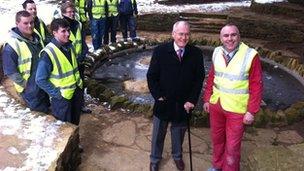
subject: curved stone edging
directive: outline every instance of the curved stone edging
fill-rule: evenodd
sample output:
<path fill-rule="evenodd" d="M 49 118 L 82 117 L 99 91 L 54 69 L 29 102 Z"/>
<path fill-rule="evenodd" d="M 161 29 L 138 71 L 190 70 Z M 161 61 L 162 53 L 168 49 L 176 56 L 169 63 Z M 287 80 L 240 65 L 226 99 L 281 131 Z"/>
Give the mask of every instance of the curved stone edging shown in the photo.
<path fill-rule="evenodd" d="M 274 126 L 291 124 L 295 122 L 304 118 L 304 109 L 302 112 L 302 108 L 304 108 L 304 102 L 298 102 L 285 110 L 273 111 L 266 108 L 262 108 L 256 118 L 254 126 L 259 127 L 264 127 L 268 125 L 272 125 Z M 102 84 L 103 88 L 97 88 L 99 85 L 99 83 L 94 83 L 93 86 L 87 86 L 92 88 L 90 89 L 96 90 L 100 89 L 102 91 L 96 92 L 92 92 L 95 96 L 99 97 L 104 101 L 108 101 L 108 107 L 112 109 L 117 109 L 124 108 L 128 112 L 133 112 L 144 113 L 148 117 L 152 116 L 152 112 L 153 106 L 149 105 L 136 104 L 130 101 L 126 97 L 122 96 L 118 96 L 111 90 Z M 304 80 L 302 76 L 295 70 L 290 69 L 290 66 L 294 66 L 299 63 L 293 61 L 297 61 L 298 59 L 291 57 L 287 58 L 284 60 L 279 60 L 273 61 L 272 59 L 276 57 L 276 55 L 281 55 L 281 53 L 277 51 L 273 51 L 259 47 L 256 47 L 260 54 L 267 57 L 260 59 L 272 65 L 276 65 L 289 74 L 301 82 L 304 87 Z M 192 125 L 197 126 L 209 126 L 209 121 L 208 114 L 202 111 L 194 110 L 192 120 Z M 111 54 L 106 58 L 115 58 L 121 55 L 142 51 L 146 49 L 153 49 L 154 46 L 143 45 L 144 49 L 137 49 L 137 47 L 133 47 L 129 49 L 125 49 L 121 52 L 116 52 L 115 54 Z M 193 40 L 191 43 L 201 46 L 219 46 L 221 42 L 212 40 L 203 39 L 201 40 Z M 148 42 L 154 45 L 160 43 L 158 42 L 154 43 Z M 146 44 L 143 41 L 142 44 Z M 293 65 L 289 64 L 292 63 Z"/>
<path fill-rule="evenodd" d="M 275 63 L 277 62 L 271 60 L 267 58 L 259 58 L 264 62 L 265 62 L 274 66 L 278 66 L 278 67 L 286 72 L 291 75 L 299 81 L 303 86 L 304 88 L 304 79 L 303 77 L 298 74 L 300 73 L 298 73 L 293 70 L 292 70 L 289 68 L 279 63 Z"/>

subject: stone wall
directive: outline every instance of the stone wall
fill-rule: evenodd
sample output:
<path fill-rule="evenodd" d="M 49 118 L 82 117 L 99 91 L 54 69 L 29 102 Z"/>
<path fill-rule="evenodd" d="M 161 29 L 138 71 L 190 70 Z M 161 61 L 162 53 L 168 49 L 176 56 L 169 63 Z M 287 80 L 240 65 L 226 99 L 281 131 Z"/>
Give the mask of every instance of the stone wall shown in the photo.
<path fill-rule="evenodd" d="M 288 0 L 288 2 L 302 5 L 304 6 L 304 1 L 302 0 Z"/>
<path fill-rule="evenodd" d="M 0 156 L 2 156 L 0 162 L 0 170 L 13 170 L 17 169 L 24 170 L 32 170 L 69 171 L 76 170 L 81 161 L 81 158 L 78 146 L 79 144 L 79 131 L 77 126 L 56 120 L 53 116 L 31 111 L 23 105 L 23 102 L 16 92 L 14 87 L 11 81 L 3 76 L 2 63 L 2 56 L 0 56 L 0 78 L 2 85 L 0 88 Z M 0 45 L 0 53 L 1 49 L 2 45 Z"/>
<path fill-rule="evenodd" d="M 38 112 L 33 112 L 21 105 L 13 98 L 8 95 L 5 88 L 1 85 L 0 90 L 0 154 L 1 158 L 0 163 L 0 170 L 34 170 L 65 171 L 76 170 L 76 169 L 80 163 L 80 155 L 78 147 L 79 141 L 79 134 L 77 126 L 59 121 L 50 115 L 43 114 Z"/>
<path fill-rule="evenodd" d="M 304 20 L 304 8 L 296 4 L 286 3 L 267 3 L 265 4 L 257 3 L 254 1 L 252 1 L 252 3 L 250 7 L 251 10 L 258 13 L 268 14 L 277 15 L 282 15 L 292 17 L 295 19 L 300 19 Z M 297 3 L 300 3 L 304 4 L 304 1 L 297 1 Z"/>
<path fill-rule="evenodd" d="M 154 31 L 171 31 L 174 23 L 179 20 L 179 15 L 178 13 L 175 13 L 171 14 L 147 14 L 138 16 L 137 23 L 137 29 L 141 30 Z"/>
<path fill-rule="evenodd" d="M 294 25 L 290 23 L 286 23 L 274 21 L 266 20 L 262 18 L 258 19 L 253 19 L 245 17 L 240 17 L 236 15 L 232 16 L 231 14 L 228 18 L 228 22 L 231 22 L 236 24 L 241 32 L 242 37 L 254 38 L 256 39 L 267 40 L 283 42 L 297 43 L 301 43 L 304 42 L 304 25 Z"/>

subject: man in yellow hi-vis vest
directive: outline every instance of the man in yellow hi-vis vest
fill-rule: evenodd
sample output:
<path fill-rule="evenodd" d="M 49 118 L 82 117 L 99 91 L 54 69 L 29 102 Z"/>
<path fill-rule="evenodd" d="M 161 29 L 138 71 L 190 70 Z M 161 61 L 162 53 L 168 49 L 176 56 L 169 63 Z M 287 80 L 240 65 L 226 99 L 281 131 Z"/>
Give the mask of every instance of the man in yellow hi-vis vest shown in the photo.
<path fill-rule="evenodd" d="M 109 42 L 109 34 L 110 32 L 111 43 L 116 43 L 116 37 L 118 22 L 119 18 L 118 17 L 118 0 L 107 0 L 108 6 L 108 16 L 106 20 L 105 28 L 104 43 L 104 44 L 108 44 Z"/>
<path fill-rule="evenodd" d="M 79 15 L 79 19 L 82 24 L 84 25 L 84 23 L 88 20 L 87 17 L 87 0 L 75 0 L 75 2 L 74 2 Z"/>
<path fill-rule="evenodd" d="M 204 95 L 204 110 L 210 113 L 211 136 L 213 149 L 212 167 L 207 171 L 240 171 L 240 158 L 241 142 L 244 131 L 244 126 L 248 124 L 252 124 L 254 120 L 254 115 L 259 111 L 262 94 L 262 71 L 259 56 L 256 50 L 248 47 L 247 45 L 240 41 L 240 34 L 236 25 L 232 24 L 228 24 L 222 28 L 220 34 L 220 39 L 223 45 L 214 49 L 212 58 L 213 64 L 210 69 Z"/>
<path fill-rule="evenodd" d="M 40 54 L 41 58 L 39 62 L 36 77 L 36 83 L 44 90 L 48 93 L 51 99 L 51 105 L 52 113 L 58 120 L 69 122 L 78 125 L 80 120 L 80 116 L 83 98 L 83 83 L 78 70 L 78 65 L 74 48 L 72 44 L 69 40 L 70 32 L 69 27 L 69 23 L 64 19 L 54 19 L 51 24 L 51 30 L 54 36 L 50 43 L 42 50 Z"/>
<path fill-rule="evenodd" d="M 88 0 L 88 4 L 87 9 L 88 7 L 88 13 L 90 21 L 91 30 L 92 42 L 94 50 L 96 50 L 100 48 L 103 43 L 103 41 L 102 41 L 105 31 L 105 26 L 106 18 L 108 15 L 108 9 L 107 0 Z"/>
<path fill-rule="evenodd" d="M 42 40 L 45 46 L 49 41 L 50 41 L 51 37 L 45 24 L 40 18 L 38 18 L 37 14 L 37 10 L 35 2 L 32 0 L 25 0 L 22 5 L 24 10 L 28 11 L 34 18 L 34 32 L 38 34 Z"/>
<path fill-rule="evenodd" d="M 65 3 L 61 5 L 61 11 L 63 18 L 67 20 L 70 26 L 70 36 L 69 38 L 73 45 L 75 49 L 77 61 L 78 63 L 78 67 L 82 81 L 84 78 L 84 69 L 85 71 L 84 60 L 86 55 L 88 51 L 88 49 L 87 45 L 85 41 L 85 34 L 82 23 L 81 22 L 76 20 L 75 15 L 76 10 L 75 5 L 71 2 L 65 2 Z M 87 113 L 91 113 L 91 111 L 89 108 L 85 107 L 84 102 L 83 103 L 82 112 Z"/>
<path fill-rule="evenodd" d="M 42 43 L 39 36 L 33 31 L 34 27 L 34 23 L 33 16 L 29 12 L 25 11 L 19 11 L 16 15 L 16 27 L 12 28 L 10 32 L 10 37 L 7 41 L 3 50 L 2 56 L 3 62 L 3 68 L 4 74 L 8 76 L 14 83 L 16 91 L 19 93 L 26 104 L 31 110 L 43 112 L 48 113 L 49 102 L 47 94 L 35 84 L 35 75 L 36 75 L 39 53 L 42 48 Z"/>

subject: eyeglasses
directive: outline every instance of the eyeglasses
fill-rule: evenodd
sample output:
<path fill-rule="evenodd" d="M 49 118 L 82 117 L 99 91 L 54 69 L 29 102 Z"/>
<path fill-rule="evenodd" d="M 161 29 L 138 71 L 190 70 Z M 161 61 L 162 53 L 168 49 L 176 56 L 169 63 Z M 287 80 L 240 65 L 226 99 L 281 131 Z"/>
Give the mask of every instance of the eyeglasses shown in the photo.
<path fill-rule="evenodd" d="M 223 37 L 234 37 L 238 36 L 238 33 L 233 33 L 229 34 L 223 34 Z"/>
<path fill-rule="evenodd" d="M 181 37 L 185 37 L 183 36 L 189 37 L 190 35 L 190 33 L 181 33 L 173 32 L 176 34 Z"/>

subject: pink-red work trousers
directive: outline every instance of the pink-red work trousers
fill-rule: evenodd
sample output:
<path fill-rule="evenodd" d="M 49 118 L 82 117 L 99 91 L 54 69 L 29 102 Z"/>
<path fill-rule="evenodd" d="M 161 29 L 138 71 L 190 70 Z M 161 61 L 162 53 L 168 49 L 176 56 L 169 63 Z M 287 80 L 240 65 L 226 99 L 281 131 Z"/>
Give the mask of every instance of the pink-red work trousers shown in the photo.
<path fill-rule="evenodd" d="M 211 139 L 212 141 L 213 151 L 212 164 L 214 168 L 221 169 L 224 171 L 240 171 L 240 164 L 241 142 L 244 132 L 243 115 L 225 111 L 221 106 L 219 101 L 215 104 L 210 104 L 209 110 L 210 114 Z"/>

